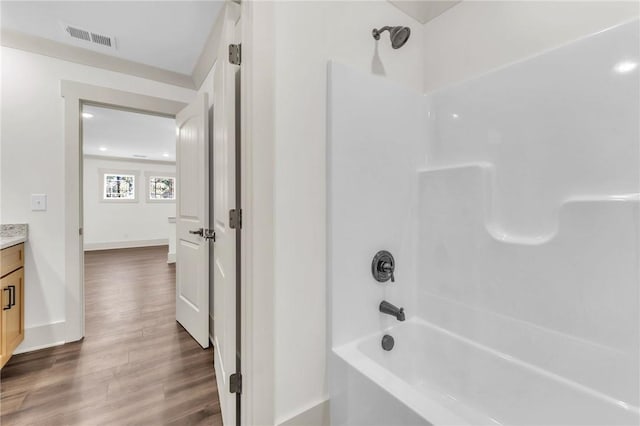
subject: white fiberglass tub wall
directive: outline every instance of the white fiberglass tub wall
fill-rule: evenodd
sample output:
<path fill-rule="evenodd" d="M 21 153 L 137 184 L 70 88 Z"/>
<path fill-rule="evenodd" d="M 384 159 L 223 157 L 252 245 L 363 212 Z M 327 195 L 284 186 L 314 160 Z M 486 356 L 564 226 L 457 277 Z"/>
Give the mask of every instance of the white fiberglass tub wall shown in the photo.
<path fill-rule="evenodd" d="M 330 386 L 333 425 L 484 424 L 599 425 L 639 424 L 639 313 L 640 122 L 639 79 L 640 24 L 636 20 L 424 97 L 384 80 L 332 63 L 329 88 L 329 267 L 331 318 Z M 370 275 L 371 256 L 381 249 L 391 250 L 397 261 L 396 283 L 378 284 Z M 402 323 L 377 311 L 381 300 L 405 307 L 408 320 Z M 385 333 L 394 336 L 396 344 L 392 352 L 383 351 L 379 341 Z"/>

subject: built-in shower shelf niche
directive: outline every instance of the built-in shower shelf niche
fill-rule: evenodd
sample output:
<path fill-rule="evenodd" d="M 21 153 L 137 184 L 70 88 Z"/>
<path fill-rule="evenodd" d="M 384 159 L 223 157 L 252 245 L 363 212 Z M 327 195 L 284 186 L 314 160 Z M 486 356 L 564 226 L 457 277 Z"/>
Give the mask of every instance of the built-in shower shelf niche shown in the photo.
<path fill-rule="evenodd" d="M 430 181 L 429 175 L 441 175 L 445 181 L 440 184 L 443 188 L 449 182 L 445 179 L 450 178 L 451 185 L 456 183 L 457 174 L 463 175 L 467 170 L 474 170 L 477 175 L 476 183 L 480 183 L 483 188 L 481 196 L 474 211 L 479 213 L 487 233 L 496 241 L 505 244 L 525 245 L 531 246 L 548 244 L 557 237 L 560 227 L 559 223 L 565 211 L 578 208 L 579 209 L 589 208 L 587 204 L 627 203 L 628 208 L 633 209 L 632 205 L 640 203 L 640 193 L 593 195 L 580 195 L 570 196 L 558 203 L 549 216 L 527 228 L 538 228 L 540 232 L 527 234 L 516 229 L 506 229 L 497 217 L 495 199 L 500 197 L 496 194 L 495 183 L 496 168 L 492 164 L 484 162 L 442 166 L 434 168 L 426 168 L 418 170 L 418 179 L 422 188 L 424 182 Z M 447 192 L 448 196 L 455 197 L 464 197 L 462 192 Z"/>

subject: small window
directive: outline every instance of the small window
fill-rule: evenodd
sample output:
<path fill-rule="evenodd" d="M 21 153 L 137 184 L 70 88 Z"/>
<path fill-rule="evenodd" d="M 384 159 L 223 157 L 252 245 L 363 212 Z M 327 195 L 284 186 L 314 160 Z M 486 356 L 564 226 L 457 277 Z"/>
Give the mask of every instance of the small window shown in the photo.
<path fill-rule="evenodd" d="M 151 201 L 175 201 L 176 197 L 175 189 L 176 185 L 176 178 L 171 176 L 152 176 L 154 175 L 148 177 L 148 199 Z"/>
<path fill-rule="evenodd" d="M 105 173 L 103 175 L 103 200 L 136 200 L 136 195 L 135 184 L 136 176 L 133 174 Z"/>

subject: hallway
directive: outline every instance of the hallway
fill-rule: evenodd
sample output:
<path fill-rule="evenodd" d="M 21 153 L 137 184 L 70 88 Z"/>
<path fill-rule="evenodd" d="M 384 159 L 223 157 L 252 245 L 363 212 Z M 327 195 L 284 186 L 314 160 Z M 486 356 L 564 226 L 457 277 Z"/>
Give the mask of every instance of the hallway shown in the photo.
<path fill-rule="evenodd" d="M 85 301 L 86 325 L 84 341 L 14 356 L 2 370 L 1 395 L 2 425 L 45 424 L 49 425 L 148 424 L 195 424 L 222 425 L 211 348 L 203 350 L 175 320 L 175 265 L 166 264 L 166 246 L 85 252 Z"/>

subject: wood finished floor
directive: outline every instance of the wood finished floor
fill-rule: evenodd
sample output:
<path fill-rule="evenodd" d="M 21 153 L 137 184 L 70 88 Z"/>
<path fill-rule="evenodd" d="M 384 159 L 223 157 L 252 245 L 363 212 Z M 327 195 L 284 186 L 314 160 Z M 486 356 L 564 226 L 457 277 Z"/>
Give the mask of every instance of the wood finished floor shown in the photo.
<path fill-rule="evenodd" d="M 212 361 L 213 349 L 203 350 L 175 320 L 175 267 L 166 263 L 167 247 L 143 248 L 87 252 L 85 256 L 85 285 L 86 335 L 83 341 L 24 354 L 14 355 L 2 370 L 0 388 L 1 422 L 3 426 L 18 425 L 222 425 L 220 409 Z"/>

